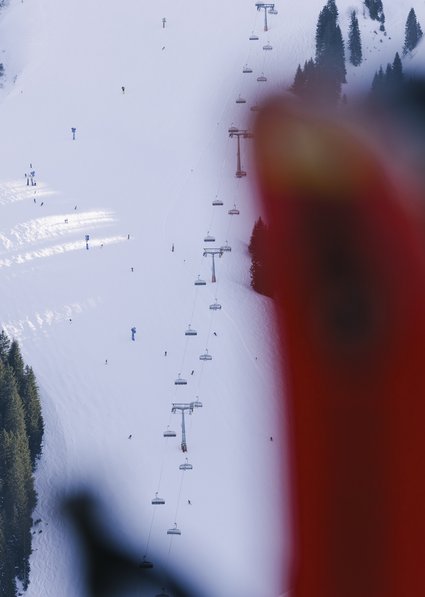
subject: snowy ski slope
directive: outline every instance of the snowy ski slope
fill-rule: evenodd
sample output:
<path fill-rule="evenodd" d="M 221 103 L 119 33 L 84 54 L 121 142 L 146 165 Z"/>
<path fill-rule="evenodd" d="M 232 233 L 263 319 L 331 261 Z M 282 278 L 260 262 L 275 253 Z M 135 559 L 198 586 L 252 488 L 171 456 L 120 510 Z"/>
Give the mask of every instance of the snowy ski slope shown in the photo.
<path fill-rule="evenodd" d="M 46 430 L 43 455 L 37 473 L 39 505 L 34 517 L 42 519 L 42 533 L 35 535 L 28 597 L 84 596 L 78 555 L 66 524 L 55 515 L 56 495 L 87 481 L 111 510 L 118 538 L 149 559 L 160 551 L 169 563 L 196 579 L 205 594 L 217 597 L 272 597 L 286 592 L 285 571 L 290 541 L 286 510 L 285 463 L 278 459 L 285 447 L 283 409 L 278 399 L 282 384 L 277 369 L 278 356 L 271 301 L 250 291 L 248 243 L 253 224 L 258 215 L 247 141 L 242 142 L 242 160 L 249 177 L 236 180 L 236 141 L 228 138 L 228 126 L 249 127 L 252 114 L 248 107 L 270 91 L 281 91 L 291 82 L 297 65 L 314 55 L 314 29 L 324 0 L 276 1 L 277 15 L 269 17 L 270 32 L 262 32 L 263 18 L 252 1 L 126 0 L 122 3 L 102 0 L 11 0 L 0 16 L 0 48 L 7 75 L 0 96 L 1 159 L 0 164 L 0 275 L 2 293 L 1 324 L 21 344 L 25 359 L 34 367 L 41 389 Z M 424 26 L 425 3 L 418 0 L 386 0 L 387 37 L 373 33 L 375 23 L 360 19 L 367 62 L 358 70 L 349 69 L 349 89 L 368 85 L 376 69 L 401 49 L 407 12 L 413 4 Z M 170 413 L 172 402 L 191 402 L 198 397 L 204 405 L 187 418 L 188 457 L 194 471 L 180 472 L 184 457 L 179 447 L 180 418 Z M 206 232 L 215 235 L 219 247 L 227 241 L 233 250 L 217 260 L 217 283 L 211 284 L 211 262 L 202 256 Z M 360 0 L 338 2 L 343 32 L 346 37 L 350 8 L 362 8 Z M 24 184 L 31 163 L 36 173 L 37 187 Z M 176 538 L 165 535 L 175 521 L 183 533 Z M 156 491 L 167 501 L 163 507 L 150 505 Z M 178 432 L 177 438 L 165 439 L 162 432 L 169 426 Z M 199 332 L 195 338 L 183 335 L 189 323 Z M 178 373 L 189 381 L 186 387 L 173 385 Z M 211 363 L 198 360 L 206 348 L 213 357 Z M 221 312 L 208 309 L 215 298 L 222 304 Z M 227 212 L 236 202 L 241 214 L 230 217 Z M 208 281 L 206 287 L 194 287 L 197 275 Z M 224 207 L 211 207 L 215 196 L 223 200 Z M 234 103 L 239 93 L 249 101 L 245 105 Z M 262 71 L 268 78 L 267 84 L 255 82 Z M 136 341 L 131 343 L 130 327 L 137 326 Z M 253 74 L 241 74 L 244 63 L 252 67 Z M 257 42 L 247 39 L 252 30 L 261 37 Z M 268 41 L 274 46 L 270 53 L 261 49 Z M 72 140 L 71 127 L 76 127 L 76 141 Z"/>

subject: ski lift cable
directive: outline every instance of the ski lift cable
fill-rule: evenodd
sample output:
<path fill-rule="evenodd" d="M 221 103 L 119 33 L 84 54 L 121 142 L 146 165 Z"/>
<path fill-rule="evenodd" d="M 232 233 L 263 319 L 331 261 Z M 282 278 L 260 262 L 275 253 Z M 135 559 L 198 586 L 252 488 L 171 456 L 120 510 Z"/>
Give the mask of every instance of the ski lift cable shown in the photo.
<path fill-rule="evenodd" d="M 224 177 L 224 169 L 228 159 L 228 155 L 230 148 L 230 140 L 229 137 L 226 144 L 225 155 L 221 167 L 221 171 L 219 177 L 217 192 L 218 197 Z M 177 519 L 180 504 L 183 485 L 183 477 L 182 475 L 179 489 L 176 507 L 176 512 L 175 519 Z M 181 202 L 182 195 L 190 181 L 191 172 L 183 182 L 180 190 L 178 194 L 178 198 Z M 199 158 L 197 162 L 197 167 L 202 160 L 212 142 L 215 131 L 214 131 Z M 197 304 L 198 294 L 196 288 L 192 304 L 192 310 L 190 320 L 192 322 Z M 160 489 L 164 466 L 165 454 L 165 450 L 163 450 L 163 455 L 158 483 L 158 492 Z M 184 370 L 184 364 L 186 357 L 188 337 L 186 337 L 182 358 L 182 362 L 180 370 Z M 228 109 L 228 104 L 234 100 L 229 97 L 224 107 L 219 123 L 222 121 L 224 114 Z M 153 512 L 148 538 L 148 543 L 146 553 L 148 552 L 149 543 L 153 525 L 155 512 Z M 207 338 L 207 345 L 208 347 L 212 324 L 212 315 L 211 313 Z M 198 390 L 202 382 L 204 363 L 203 361 L 198 382 Z M 233 218 L 229 219 L 226 237 L 229 238 Z M 212 229 L 215 214 L 214 212 L 218 210 L 213 210 L 209 228 Z M 171 553 L 172 541 L 171 535 L 168 553 L 168 557 Z M 201 271 L 201 265 L 204 259 L 201 257 L 198 271 Z M 214 292 L 217 296 L 217 285 Z M 190 419 L 190 425 L 193 423 Z"/>
<path fill-rule="evenodd" d="M 155 517 L 156 511 L 156 510 L 157 509 L 153 508 L 150 525 L 148 535 L 144 552 L 144 556 L 146 557 L 148 555 L 149 551 L 150 542 L 151 538 L 153 525 Z"/>
<path fill-rule="evenodd" d="M 232 141 L 228 135 L 227 135 L 225 151 L 224 152 L 224 157 L 221 164 L 219 171 L 218 177 L 218 181 L 215 198 L 219 198 L 224 178 L 224 171 L 225 167 L 229 162 L 229 156 L 230 150 L 232 146 Z M 211 206 L 211 216 L 209 226 L 210 231 L 213 228 L 215 217 L 217 210 L 214 206 Z"/>
<path fill-rule="evenodd" d="M 183 486 L 184 480 L 185 474 L 184 476 L 185 471 L 182 471 L 182 474 L 180 480 L 179 488 L 176 506 L 175 515 L 175 521 L 176 519 L 177 521 L 179 512 L 181 497 Z"/>
<path fill-rule="evenodd" d="M 163 224 L 163 236 L 167 238 L 166 231 L 169 220 L 172 216 L 173 212 L 175 206 L 184 203 L 185 197 L 189 197 L 191 195 L 187 191 L 190 184 L 190 180 L 193 176 L 193 172 L 196 172 L 203 160 L 208 160 L 208 158 L 211 153 L 211 147 L 214 141 L 214 137 L 219 131 L 217 126 L 211 133 L 205 143 L 204 143 L 194 167 L 189 171 L 175 194 L 175 198 L 172 202 L 164 219 Z M 229 92 L 227 99 L 219 116 L 218 125 L 220 125 L 223 121 L 225 114 L 229 112 L 229 107 L 234 100 L 234 93 Z"/>
<path fill-rule="evenodd" d="M 182 475 L 180 480 L 180 484 L 178 494 L 177 503 L 175 513 L 175 520 L 177 520 L 178 513 L 179 509 L 182 490 L 183 483 L 184 479 L 184 475 Z M 165 566 L 166 569 L 169 569 L 169 560 L 170 558 L 173 539 L 173 535 L 170 535 L 169 547 L 168 549 Z"/>

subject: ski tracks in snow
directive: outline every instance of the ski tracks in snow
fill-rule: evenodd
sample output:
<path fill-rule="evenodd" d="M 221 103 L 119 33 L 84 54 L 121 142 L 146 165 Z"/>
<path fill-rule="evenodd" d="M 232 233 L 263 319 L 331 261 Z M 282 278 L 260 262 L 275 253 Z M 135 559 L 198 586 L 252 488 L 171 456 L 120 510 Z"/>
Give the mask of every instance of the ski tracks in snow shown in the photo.
<path fill-rule="evenodd" d="M 109 210 L 91 210 L 80 212 L 75 209 L 68 212 L 55 213 L 33 218 L 22 222 L 13 222 L 11 227 L 4 226 L 0 231 L 0 268 L 9 267 L 37 259 L 66 253 L 70 251 L 86 250 L 86 234 L 90 236 L 90 246 L 101 248 L 105 245 L 120 243 L 127 239 L 126 235 L 94 235 L 100 229 L 110 227 L 116 223 L 117 219 L 115 213 Z M 44 200 L 58 193 L 39 183 L 36 190 L 22 182 L 13 181 L 0 185 L 0 206 L 8 204 L 26 201 L 31 209 L 47 209 L 51 210 L 51 206 L 44 208 Z M 22 214 L 22 209 L 18 209 L 17 216 Z"/>

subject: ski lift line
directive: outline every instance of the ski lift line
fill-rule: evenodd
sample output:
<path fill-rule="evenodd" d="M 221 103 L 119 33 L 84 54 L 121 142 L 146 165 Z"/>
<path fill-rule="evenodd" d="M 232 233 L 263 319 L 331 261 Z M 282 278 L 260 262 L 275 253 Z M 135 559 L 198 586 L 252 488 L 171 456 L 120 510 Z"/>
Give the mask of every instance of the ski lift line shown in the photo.
<path fill-rule="evenodd" d="M 148 555 L 149 551 L 150 542 L 152 531 L 154 521 L 156 512 L 156 510 L 157 509 L 153 508 L 149 530 L 145 548 L 144 553 L 145 558 Z"/>
<path fill-rule="evenodd" d="M 228 160 L 227 155 L 230 149 L 230 141 L 228 137 L 225 155 L 222 162 L 217 193 L 219 195 L 224 177 L 223 173 L 226 163 Z M 190 321 L 192 321 L 197 304 L 198 295 L 196 287 L 192 305 L 192 311 Z M 184 370 L 184 365 L 186 358 L 188 337 L 186 339 L 182 359 L 181 370 Z M 202 363 L 201 371 L 198 380 L 198 388 L 199 390 L 202 383 L 204 363 Z M 208 346 L 212 325 L 212 313 L 210 319 L 206 345 Z M 182 184 L 181 194 L 182 194 L 191 177 L 190 173 Z M 178 500 L 176 508 L 176 519 L 181 497 L 182 483 L 180 485 Z M 226 237 L 229 238 L 230 227 L 232 222 L 230 218 Z M 210 228 L 212 228 L 213 220 L 215 216 L 214 210 L 212 214 Z M 211 144 L 211 139 L 204 149 L 203 153 L 205 153 L 207 147 Z M 202 153 L 196 165 L 198 165 L 203 157 Z M 160 474 L 159 487 L 162 476 L 162 470 Z M 170 554 L 172 542 L 170 541 L 169 553 Z M 227 107 L 226 105 L 223 110 L 223 115 Z M 229 96 L 228 104 L 231 101 Z M 190 418 L 190 424 L 193 422 Z"/>
<path fill-rule="evenodd" d="M 216 191 L 215 200 L 219 199 L 222 182 L 224 179 L 224 170 L 225 166 L 228 162 L 228 158 L 231 146 L 231 138 L 227 137 L 225 150 L 224 154 L 224 158 L 221 163 L 219 175 L 219 179 Z M 208 229 L 210 230 L 214 228 L 215 220 L 217 211 L 217 207 L 212 204 L 210 210 L 210 214 L 209 225 Z"/>
<path fill-rule="evenodd" d="M 193 175 L 193 172 L 198 170 L 203 160 L 208 160 L 208 156 L 216 134 L 217 134 L 217 127 L 215 127 L 200 151 L 199 156 L 195 164 L 194 168 L 190 170 L 180 186 L 179 189 L 175 195 L 175 199 L 171 203 L 163 222 L 163 237 L 167 238 L 166 231 L 168 222 L 176 205 L 184 203 L 184 198 L 191 196 L 187 192 L 187 188 Z M 218 123 L 222 123 L 226 113 L 228 113 L 232 100 L 234 101 L 234 96 L 230 91 L 219 118 Z"/>
<path fill-rule="evenodd" d="M 224 178 L 223 173 L 225 165 L 227 161 L 227 155 L 225 155 L 221 166 L 221 170 L 217 195 L 218 195 Z M 183 485 L 183 478 L 182 476 L 180 485 L 176 507 L 176 512 L 175 519 L 177 519 L 180 504 Z M 147 554 L 148 552 L 150 539 L 154 522 L 155 511 L 152 515 L 147 545 L 145 552 Z M 190 320 L 192 322 L 197 303 L 198 294 L 195 288 L 195 293 L 192 306 L 192 312 Z M 186 357 L 188 337 L 186 339 L 182 361 L 181 371 L 183 370 Z M 202 383 L 204 364 L 203 362 L 198 380 L 198 394 Z M 212 325 L 212 315 L 211 313 L 207 337 L 207 341 L 206 345 L 208 346 Z M 163 462 L 162 462 L 159 481 L 158 484 L 158 489 L 160 488 L 163 471 Z M 172 541 L 172 537 L 170 537 L 170 541 L 168 555 L 171 553 Z M 226 154 L 229 152 L 230 148 L 229 138 L 226 147 Z M 228 226 L 227 237 L 229 237 L 230 227 L 232 223 L 230 219 Z M 215 214 L 213 210 L 210 227 L 212 229 L 212 224 Z M 189 181 L 191 176 L 189 174 L 183 185 Z M 165 455 L 165 450 L 163 450 L 163 456 L 162 460 L 164 461 Z M 192 419 L 190 419 L 190 428 L 192 425 Z M 182 187 L 181 193 L 183 192 L 184 186 Z M 201 155 L 198 162 L 198 164 L 201 160 Z"/>

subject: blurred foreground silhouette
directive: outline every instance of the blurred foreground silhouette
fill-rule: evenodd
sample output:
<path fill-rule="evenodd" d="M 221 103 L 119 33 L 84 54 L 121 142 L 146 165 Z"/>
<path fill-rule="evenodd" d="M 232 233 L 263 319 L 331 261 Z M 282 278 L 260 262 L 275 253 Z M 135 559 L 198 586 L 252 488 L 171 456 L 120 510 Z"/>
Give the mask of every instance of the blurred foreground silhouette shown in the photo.
<path fill-rule="evenodd" d="M 393 97 L 349 115 L 319 113 L 314 107 L 280 99 L 270 100 L 257 119 L 254 134 L 260 192 L 270 228 L 270 257 L 284 363 L 287 413 L 289 417 L 293 553 L 291 586 L 295 597 L 391 597 L 425 595 L 425 480 L 423 458 L 425 450 L 425 246 L 423 169 L 425 118 L 423 81 L 407 84 Z"/>

